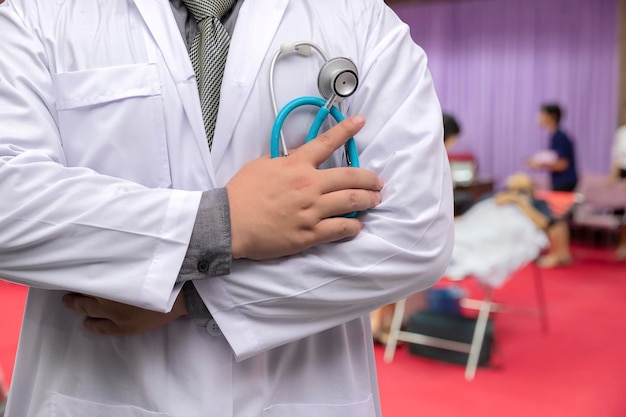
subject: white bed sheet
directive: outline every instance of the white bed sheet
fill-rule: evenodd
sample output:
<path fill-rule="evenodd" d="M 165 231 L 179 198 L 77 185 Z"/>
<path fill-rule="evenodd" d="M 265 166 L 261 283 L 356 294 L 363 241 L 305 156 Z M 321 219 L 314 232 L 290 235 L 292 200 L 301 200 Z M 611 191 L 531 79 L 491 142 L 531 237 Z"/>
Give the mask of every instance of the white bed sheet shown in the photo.
<path fill-rule="evenodd" d="M 446 277 L 452 280 L 460 280 L 470 275 L 475 276 L 478 281 L 493 288 L 501 287 L 515 271 L 537 258 L 542 249 L 548 245 L 548 240 L 545 232 L 536 227 L 534 223 L 516 205 L 510 204 L 497 206 L 491 198 L 478 203 L 456 221 L 455 226 L 455 243 L 452 258 L 446 273 Z"/>

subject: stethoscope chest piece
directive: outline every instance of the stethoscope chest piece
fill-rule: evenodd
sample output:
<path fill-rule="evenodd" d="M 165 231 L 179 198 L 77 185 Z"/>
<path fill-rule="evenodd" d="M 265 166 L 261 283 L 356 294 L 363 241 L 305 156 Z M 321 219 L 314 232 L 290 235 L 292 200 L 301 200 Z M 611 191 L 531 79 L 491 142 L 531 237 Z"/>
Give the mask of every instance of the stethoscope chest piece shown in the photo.
<path fill-rule="evenodd" d="M 342 99 L 351 96 L 356 90 L 358 86 L 358 72 L 354 63 L 348 58 L 341 57 L 334 58 L 324 63 L 318 75 L 318 88 L 321 95 L 328 100 L 334 96 L 338 99 Z"/>

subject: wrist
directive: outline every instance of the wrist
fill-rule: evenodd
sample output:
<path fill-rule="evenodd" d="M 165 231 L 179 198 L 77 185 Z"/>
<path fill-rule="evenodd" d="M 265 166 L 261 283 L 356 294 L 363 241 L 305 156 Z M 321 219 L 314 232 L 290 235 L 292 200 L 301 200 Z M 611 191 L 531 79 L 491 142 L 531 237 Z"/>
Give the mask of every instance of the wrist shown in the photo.
<path fill-rule="evenodd" d="M 245 246 L 243 243 L 244 239 L 239 236 L 232 228 L 232 223 L 231 224 L 231 253 L 233 259 L 240 259 L 245 257 Z M 232 222 L 232 218 L 231 221 Z"/>
<path fill-rule="evenodd" d="M 245 237 L 245 233 L 242 233 L 237 230 L 236 226 L 234 227 L 233 219 L 231 216 L 231 255 L 232 259 L 238 259 L 247 258 L 248 250 L 248 245 L 247 240 Z"/>
<path fill-rule="evenodd" d="M 233 204 L 234 200 L 234 195 L 228 184 L 225 187 L 228 204 L 230 227 L 230 233 L 231 253 L 232 259 L 239 259 L 244 257 L 245 249 L 244 239 L 239 232 L 239 227 L 240 223 L 237 221 L 236 204 Z"/>

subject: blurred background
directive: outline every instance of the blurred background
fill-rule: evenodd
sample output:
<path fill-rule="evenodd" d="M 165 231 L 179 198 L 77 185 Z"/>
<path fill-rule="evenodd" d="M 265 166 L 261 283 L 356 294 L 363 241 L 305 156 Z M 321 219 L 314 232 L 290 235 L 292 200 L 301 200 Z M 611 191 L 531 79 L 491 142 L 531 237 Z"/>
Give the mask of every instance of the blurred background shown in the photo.
<path fill-rule="evenodd" d="M 478 201 L 508 188 L 513 173 L 524 173 L 535 183 L 534 196 L 547 202 L 553 216 L 565 229 L 563 256 L 545 266 L 533 259 L 507 271 L 507 277 L 495 286 L 470 274 L 459 281 L 444 278 L 434 291 L 408 297 L 400 328 L 390 325 L 395 306 L 372 314 L 383 410 L 385 416 L 581 417 L 585 416 L 626 417 L 626 326 L 623 314 L 626 298 L 625 225 L 626 185 L 622 150 L 626 143 L 626 102 L 626 0 L 387 0 L 388 5 L 409 25 L 412 38 L 427 52 L 432 77 L 444 111 L 457 121 L 453 143 L 448 149 L 455 185 L 455 214 L 457 218 L 457 244 Z M 566 134 L 571 144 L 578 180 L 569 192 L 556 192 L 550 169 L 540 169 L 528 161 L 552 149 L 554 131 L 541 120 L 544 104 L 556 104 L 562 112 L 558 130 Z M 408 343 L 412 336 L 449 339 L 475 346 L 477 308 L 487 307 L 489 320 L 482 336 L 484 362 L 468 375 L 468 355 L 451 357 L 450 350 L 428 348 L 430 342 Z M 497 226 L 486 221 L 483 229 Z M 553 239 L 544 254 L 555 246 Z"/>
<path fill-rule="evenodd" d="M 626 47 L 624 2 L 620 0 L 463 0 L 397 1 L 387 0 L 389 4 L 410 27 L 412 37 L 429 55 L 429 64 L 443 109 L 457 117 L 463 128 L 462 138 L 455 147 L 454 152 L 472 152 L 477 158 L 479 175 L 501 181 L 514 169 L 525 169 L 525 158 L 546 147 L 546 136 L 537 124 L 537 115 L 541 104 L 549 102 L 559 103 L 565 111 L 562 124 L 575 141 L 580 172 L 608 173 L 613 135 L 622 115 L 626 112 L 626 71 L 620 69 L 620 55 L 623 64 Z"/>

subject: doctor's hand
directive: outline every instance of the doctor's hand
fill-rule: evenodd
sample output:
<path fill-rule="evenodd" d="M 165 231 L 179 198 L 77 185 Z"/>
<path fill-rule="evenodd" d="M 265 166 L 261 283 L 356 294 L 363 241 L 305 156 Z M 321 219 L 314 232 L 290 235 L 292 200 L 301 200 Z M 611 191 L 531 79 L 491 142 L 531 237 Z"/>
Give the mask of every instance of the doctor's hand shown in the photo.
<path fill-rule="evenodd" d="M 318 244 L 356 236 L 362 228 L 361 221 L 353 218 L 336 217 L 349 212 L 366 210 L 377 206 L 381 201 L 382 182 L 374 173 L 360 168 L 344 167 L 320 170 L 316 168 L 341 147 L 365 125 L 363 116 L 355 116 L 345 120 L 310 142 L 290 152 L 289 156 L 271 159 L 268 155 L 246 164 L 226 185 L 229 200 L 231 221 L 232 251 L 233 258 L 245 258 L 257 260 L 270 259 L 298 253 Z"/>
<path fill-rule="evenodd" d="M 74 293 L 65 294 L 62 300 L 65 307 L 85 316 L 84 325 L 86 329 L 99 334 L 117 336 L 128 336 L 142 334 L 164 326 L 180 317 L 187 315 L 187 310 L 182 290 L 176 300 L 172 310 L 168 313 L 157 312 L 100 298 Z"/>

